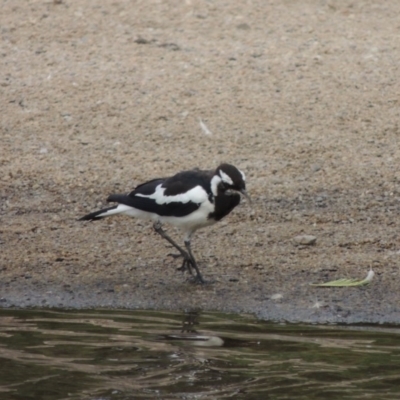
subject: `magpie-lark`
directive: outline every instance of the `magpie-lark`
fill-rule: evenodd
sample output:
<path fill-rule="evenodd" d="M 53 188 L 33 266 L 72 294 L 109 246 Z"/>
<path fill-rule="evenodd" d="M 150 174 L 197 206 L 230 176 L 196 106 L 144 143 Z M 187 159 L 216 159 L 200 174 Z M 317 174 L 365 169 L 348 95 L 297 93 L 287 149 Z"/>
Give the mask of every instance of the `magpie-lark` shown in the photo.
<path fill-rule="evenodd" d="M 118 214 L 152 220 L 154 229 L 159 234 L 178 250 L 183 259 L 181 270 L 187 269 L 192 274 L 192 266 L 197 274 L 196 278 L 200 283 L 204 282 L 191 249 L 191 236 L 197 229 L 212 225 L 230 213 L 240 203 L 240 192 L 250 200 L 246 192 L 245 179 L 244 173 L 232 165 L 224 163 L 213 171 L 195 169 L 178 173 L 171 177 L 154 179 L 137 186 L 130 194 L 111 194 L 106 201 L 119 203 L 117 205 L 94 212 L 84 216 L 79 220 L 95 220 Z M 163 222 L 179 227 L 184 233 L 185 250 L 169 237 L 162 227 Z"/>

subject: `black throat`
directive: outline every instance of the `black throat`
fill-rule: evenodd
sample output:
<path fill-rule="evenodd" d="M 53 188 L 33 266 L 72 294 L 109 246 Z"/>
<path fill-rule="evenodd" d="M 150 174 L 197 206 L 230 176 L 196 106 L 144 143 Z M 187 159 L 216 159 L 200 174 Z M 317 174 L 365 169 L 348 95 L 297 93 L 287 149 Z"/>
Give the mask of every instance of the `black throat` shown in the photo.
<path fill-rule="evenodd" d="M 209 218 L 218 221 L 220 220 L 230 213 L 240 202 L 240 198 L 241 196 L 237 193 L 231 191 L 228 195 L 224 192 L 219 192 L 217 196 L 214 197 L 214 201 L 215 209 L 209 216 Z"/>

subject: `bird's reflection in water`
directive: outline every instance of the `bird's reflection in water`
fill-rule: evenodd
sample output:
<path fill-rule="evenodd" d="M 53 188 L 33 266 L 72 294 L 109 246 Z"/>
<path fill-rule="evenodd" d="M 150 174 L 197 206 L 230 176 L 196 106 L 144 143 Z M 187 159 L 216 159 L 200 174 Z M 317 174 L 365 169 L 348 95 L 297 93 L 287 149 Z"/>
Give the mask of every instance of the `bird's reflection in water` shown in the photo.
<path fill-rule="evenodd" d="M 252 341 L 236 339 L 214 335 L 209 331 L 201 328 L 200 324 L 201 310 L 199 309 L 193 309 L 195 310 L 186 311 L 183 316 L 182 325 L 180 332 L 162 335 L 158 336 L 158 340 L 173 341 L 178 341 L 182 344 L 186 344 L 194 346 L 215 347 L 248 347 L 257 345 L 257 341 Z"/>

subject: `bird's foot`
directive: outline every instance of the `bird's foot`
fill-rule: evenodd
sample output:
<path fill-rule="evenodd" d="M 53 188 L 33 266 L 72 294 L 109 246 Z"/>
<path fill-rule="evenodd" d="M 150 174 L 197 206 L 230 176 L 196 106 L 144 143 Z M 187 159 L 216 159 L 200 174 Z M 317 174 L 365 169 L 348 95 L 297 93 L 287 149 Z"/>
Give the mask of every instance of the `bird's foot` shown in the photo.
<path fill-rule="evenodd" d="M 183 257 L 183 261 L 181 267 L 177 268 L 177 271 L 185 272 L 187 270 L 190 274 L 191 275 L 193 274 L 192 269 L 192 262 L 188 254 L 179 254 L 169 253 L 168 256 L 170 256 L 175 259 Z"/>
<path fill-rule="evenodd" d="M 183 262 L 181 267 L 177 268 L 177 270 L 184 272 L 187 270 L 191 276 L 192 275 L 193 275 L 192 265 L 192 261 L 190 259 L 186 258 L 184 258 Z"/>
<path fill-rule="evenodd" d="M 204 284 L 213 283 L 213 281 L 205 281 L 200 273 L 196 264 L 195 260 L 192 259 L 189 254 L 185 252 L 182 252 L 178 254 L 173 253 L 169 253 L 168 256 L 170 256 L 175 259 L 183 257 L 183 261 L 181 267 L 177 268 L 177 270 L 183 272 L 188 271 L 191 276 L 193 277 L 189 278 L 190 283 L 197 284 Z M 193 269 L 195 269 L 197 275 L 193 276 Z"/>
<path fill-rule="evenodd" d="M 204 280 L 202 276 L 198 274 L 195 276 L 191 276 L 193 277 L 188 278 L 188 282 L 195 285 L 208 285 L 213 283 L 216 281 L 210 280 Z"/>

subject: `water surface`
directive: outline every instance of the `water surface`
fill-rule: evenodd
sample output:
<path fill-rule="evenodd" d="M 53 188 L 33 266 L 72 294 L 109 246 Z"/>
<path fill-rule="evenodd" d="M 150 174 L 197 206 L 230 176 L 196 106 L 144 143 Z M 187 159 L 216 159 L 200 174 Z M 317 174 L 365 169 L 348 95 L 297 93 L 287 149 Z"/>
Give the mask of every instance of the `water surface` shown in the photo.
<path fill-rule="evenodd" d="M 349 327 L 292 325 L 266 323 L 247 316 L 194 312 L 182 313 L 139 311 L 72 311 L 0 310 L 0 400 L 37 399 L 44 400 L 67 399 L 108 400 L 137 399 L 308 399 L 400 399 L 400 329 L 393 327 Z"/>

